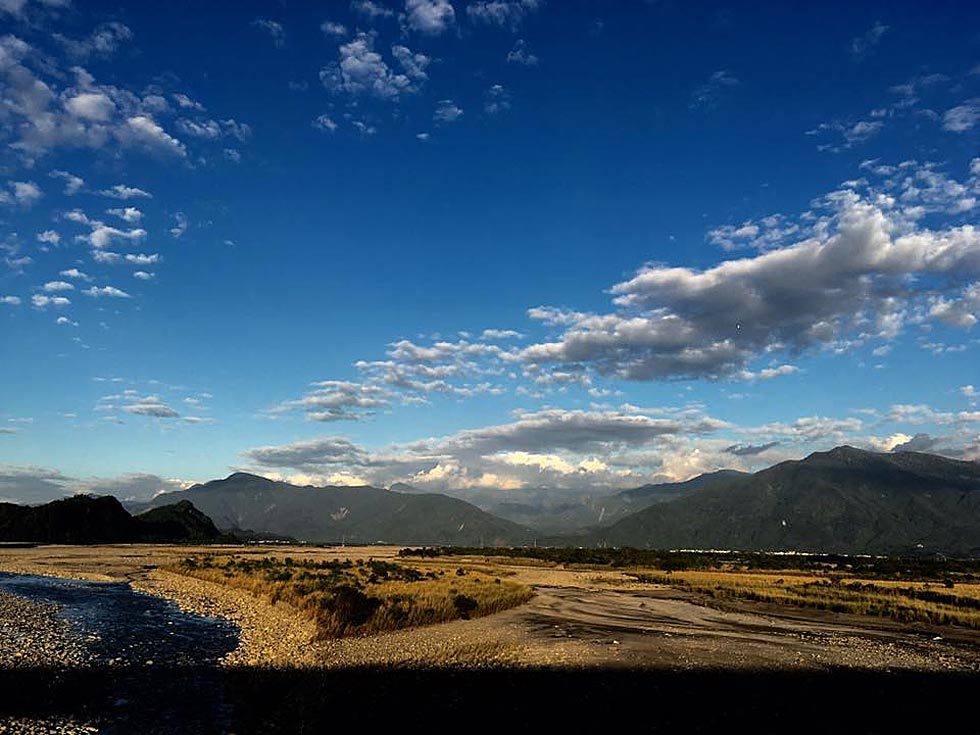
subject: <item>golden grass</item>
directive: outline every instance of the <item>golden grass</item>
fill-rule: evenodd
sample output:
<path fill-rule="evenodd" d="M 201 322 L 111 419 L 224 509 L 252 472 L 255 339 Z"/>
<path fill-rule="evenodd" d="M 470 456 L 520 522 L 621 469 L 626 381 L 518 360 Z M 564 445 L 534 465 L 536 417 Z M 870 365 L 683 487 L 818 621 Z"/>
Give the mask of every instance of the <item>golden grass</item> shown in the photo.
<path fill-rule="evenodd" d="M 286 603 L 309 615 L 316 623 L 321 637 L 364 635 L 493 614 L 524 603 L 534 595 L 530 588 L 483 573 L 459 567 L 453 571 L 374 560 L 295 561 L 290 558 L 246 558 L 237 555 L 224 557 L 190 557 L 170 567 L 171 571 L 244 590 L 275 603 Z"/>
<path fill-rule="evenodd" d="M 889 618 L 908 623 L 920 622 L 943 625 L 957 625 L 980 630 L 980 584 L 961 583 L 950 586 L 943 583 L 894 580 L 866 580 L 842 574 L 819 575 L 790 571 L 775 573 L 763 573 L 747 571 L 681 571 L 677 572 L 637 571 L 629 575 L 640 581 L 680 586 L 717 598 L 733 598 Z"/>

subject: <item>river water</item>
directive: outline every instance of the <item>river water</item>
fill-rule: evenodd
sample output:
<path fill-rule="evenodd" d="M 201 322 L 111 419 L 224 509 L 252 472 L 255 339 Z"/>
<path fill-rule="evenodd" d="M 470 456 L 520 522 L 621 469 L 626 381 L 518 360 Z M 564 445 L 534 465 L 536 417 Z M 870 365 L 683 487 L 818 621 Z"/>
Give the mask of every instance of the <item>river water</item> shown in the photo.
<path fill-rule="evenodd" d="M 109 663 L 122 665 L 189 666 L 214 665 L 238 644 L 238 628 L 225 620 L 194 615 L 182 611 L 172 602 L 133 590 L 126 584 L 73 580 L 50 577 L 0 573 L 0 590 L 34 600 L 57 603 L 61 609 L 60 614 L 71 622 L 98 663 Z"/>

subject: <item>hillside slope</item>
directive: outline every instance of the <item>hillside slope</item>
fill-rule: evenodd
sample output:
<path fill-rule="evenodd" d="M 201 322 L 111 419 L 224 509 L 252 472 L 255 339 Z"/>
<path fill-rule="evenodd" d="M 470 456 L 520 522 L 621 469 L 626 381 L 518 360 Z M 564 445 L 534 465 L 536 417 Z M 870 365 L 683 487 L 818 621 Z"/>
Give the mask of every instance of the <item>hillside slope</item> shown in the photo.
<path fill-rule="evenodd" d="M 212 481 L 177 493 L 164 494 L 154 500 L 154 506 L 172 502 L 178 498 L 188 500 L 212 519 L 221 530 L 247 529 L 257 532 L 287 536 L 302 541 L 325 543 L 338 542 L 363 543 L 489 545 L 523 543 L 530 537 L 527 529 L 489 514 L 464 501 L 439 494 L 405 494 L 372 487 L 300 487 L 245 473 L 235 473 L 224 479 Z"/>
<path fill-rule="evenodd" d="M 754 474 L 707 485 L 669 503 L 655 504 L 606 528 L 592 531 L 591 542 L 628 546 L 666 548 L 708 548 L 754 550 L 792 550 L 846 553 L 911 553 L 938 552 L 958 554 L 980 554 L 980 465 L 921 453 L 905 452 L 884 455 L 843 446 L 827 452 L 814 453 L 803 460 L 784 462 Z"/>

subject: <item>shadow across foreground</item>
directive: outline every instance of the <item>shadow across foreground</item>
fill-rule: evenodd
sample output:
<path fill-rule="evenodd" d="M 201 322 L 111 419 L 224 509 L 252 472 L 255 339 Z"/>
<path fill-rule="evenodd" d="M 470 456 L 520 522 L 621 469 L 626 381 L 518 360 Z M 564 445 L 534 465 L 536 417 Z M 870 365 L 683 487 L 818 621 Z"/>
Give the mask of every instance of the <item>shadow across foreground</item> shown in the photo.
<path fill-rule="evenodd" d="M 918 725 L 934 732 L 966 715 L 972 721 L 978 675 L 842 671 L 810 673 L 722 671 L 676 672 L 623 669 L 595 670 L 408 670 L 353 669 L 316 671 L 196 668 L 114 667 L 76 670 L 0 669 L 0 717 L 68 717 L 97 724 L 105 733 L 307 733 L 345 730 L 361 732 L 388 725 L 412 731 L 509 732 L 535 729 L 603 732 L 622 725 L 624 732 L 646 731 L 685 732 L 749 731 L 754 732 L 909 732 Z"/>

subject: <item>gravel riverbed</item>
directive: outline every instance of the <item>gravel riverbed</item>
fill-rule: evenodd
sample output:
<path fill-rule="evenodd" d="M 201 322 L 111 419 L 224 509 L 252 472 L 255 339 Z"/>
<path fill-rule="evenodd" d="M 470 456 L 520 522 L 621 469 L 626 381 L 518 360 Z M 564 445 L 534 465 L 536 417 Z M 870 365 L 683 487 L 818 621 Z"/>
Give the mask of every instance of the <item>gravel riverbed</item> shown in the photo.
<path fill-rule="evenodd" d="M 26 667 L 77 667 L 91 664 L 92 657 L 87 648 L 84 636 L 73 628 L 70 622 L 58 616 L 59 606 L 55 604 L 29 600 L 18 596 L 0 592 L 0 666 L 9 668 Z"/>

